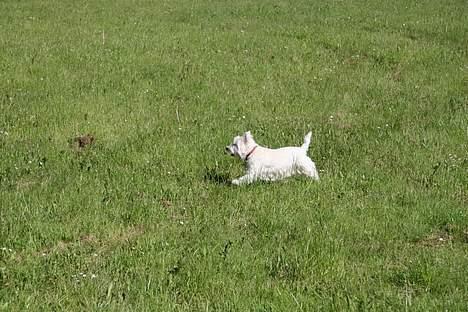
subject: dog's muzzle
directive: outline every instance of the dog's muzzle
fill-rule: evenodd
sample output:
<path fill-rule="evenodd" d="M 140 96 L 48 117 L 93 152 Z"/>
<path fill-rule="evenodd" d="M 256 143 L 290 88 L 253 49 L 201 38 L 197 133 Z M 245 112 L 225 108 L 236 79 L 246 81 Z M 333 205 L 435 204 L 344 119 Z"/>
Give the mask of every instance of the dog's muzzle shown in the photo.
<path fill-rule="evenodd" d="M 231 155 L 232 156 L 234 156 L 234 154 L 230 148 L 231 147 L 227 146 L 225 148 L 225 152 Z"/>

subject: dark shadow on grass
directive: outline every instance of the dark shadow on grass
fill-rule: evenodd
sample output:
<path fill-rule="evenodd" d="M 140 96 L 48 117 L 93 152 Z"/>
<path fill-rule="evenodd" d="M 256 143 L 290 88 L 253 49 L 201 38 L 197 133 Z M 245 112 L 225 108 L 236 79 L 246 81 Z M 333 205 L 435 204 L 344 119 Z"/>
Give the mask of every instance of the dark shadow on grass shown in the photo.
<path fill-rule="evenodd" d="M 206 168 L 203 177 L 203 179 L 207 182 L 213 183 L 221 185 L 230 185 L 231 183 L 230 179 L 227 173 L 221 173 L 217 172 L 215 168 Z"/>

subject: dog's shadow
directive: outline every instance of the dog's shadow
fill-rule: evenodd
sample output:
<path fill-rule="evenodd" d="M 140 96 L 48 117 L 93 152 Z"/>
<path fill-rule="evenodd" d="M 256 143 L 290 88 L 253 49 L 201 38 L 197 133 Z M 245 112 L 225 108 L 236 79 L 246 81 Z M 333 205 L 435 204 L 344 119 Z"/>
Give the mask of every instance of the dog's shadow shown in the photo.
<path fill-rule="evenodd" d="M 214 168 L 205 168 L 203 179 L 207 182 L 213 183 L 221 185 L 230 185 L 231 183 L 229 176 L 227 173 L 220 173 Z"/>

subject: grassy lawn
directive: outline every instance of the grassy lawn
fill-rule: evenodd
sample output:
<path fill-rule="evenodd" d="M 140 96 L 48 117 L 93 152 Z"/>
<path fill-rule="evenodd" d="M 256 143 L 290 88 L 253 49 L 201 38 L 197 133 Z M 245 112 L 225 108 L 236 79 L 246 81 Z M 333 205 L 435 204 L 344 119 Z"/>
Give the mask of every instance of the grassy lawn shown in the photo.
<path fill-rule="evenodd" d="M 0 280 L 0 311 L 46 310 L 67 311 L 94 310 L 169 311 L 340 311 L 358 310 L 465 311 L 468 294 L 468 5 L 464 0 L 433 1 L 251 1 L 19 1 L 0 1 Z M 301 144 L 306 132 L 314 131 L 309 154 L 320 170 L 321 180 L 318 184 L 301 177 L 234 188 L 227 182 L 243 174 L 243 163 L 223 153 L 233 137 L 250 129 L 259 144 L 272 147 Z"/>

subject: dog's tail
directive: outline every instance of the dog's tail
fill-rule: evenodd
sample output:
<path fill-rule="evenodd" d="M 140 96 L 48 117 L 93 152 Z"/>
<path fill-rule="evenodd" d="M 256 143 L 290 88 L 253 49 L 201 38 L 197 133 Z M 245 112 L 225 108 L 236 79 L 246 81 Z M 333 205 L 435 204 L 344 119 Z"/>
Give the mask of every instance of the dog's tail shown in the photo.
<path fill-rule="evenodd" d="M 311 140 L 312 132 L 309 132 L 304 138 L 304 142 L 302 146 L 300 147 L 307 152 L 308 151 Z"/>

